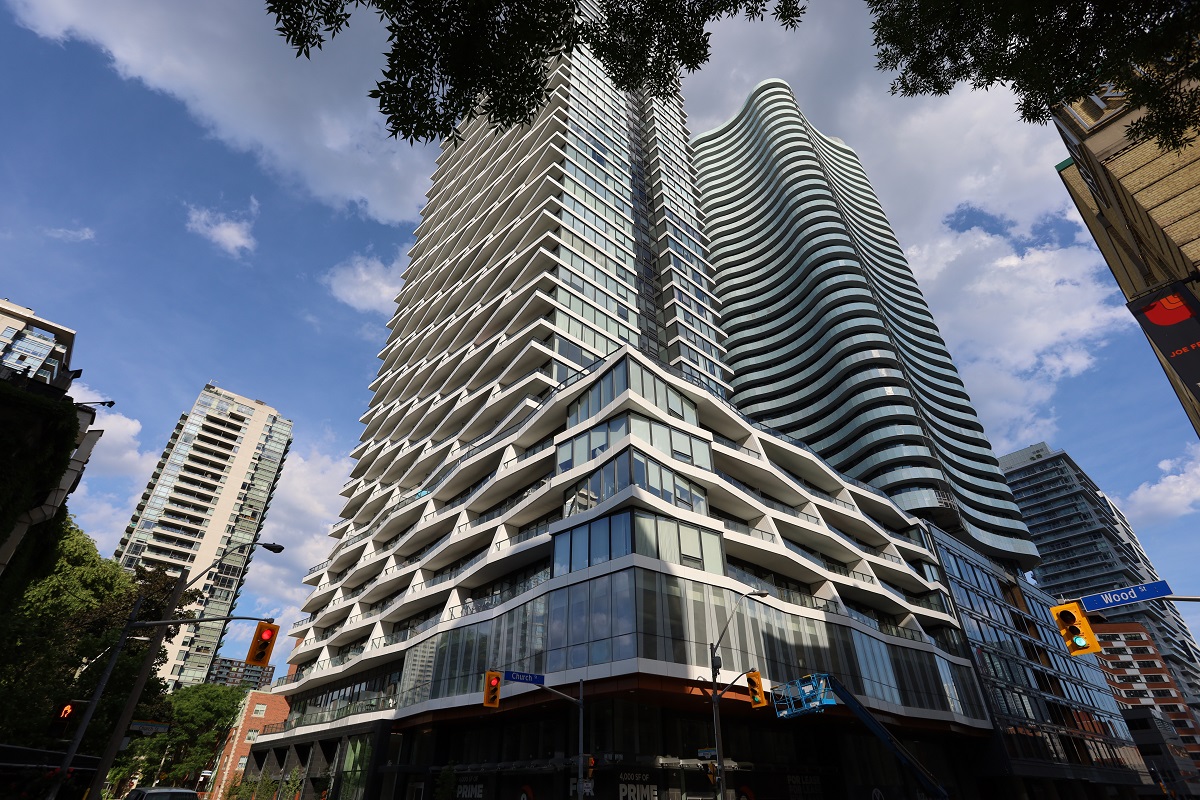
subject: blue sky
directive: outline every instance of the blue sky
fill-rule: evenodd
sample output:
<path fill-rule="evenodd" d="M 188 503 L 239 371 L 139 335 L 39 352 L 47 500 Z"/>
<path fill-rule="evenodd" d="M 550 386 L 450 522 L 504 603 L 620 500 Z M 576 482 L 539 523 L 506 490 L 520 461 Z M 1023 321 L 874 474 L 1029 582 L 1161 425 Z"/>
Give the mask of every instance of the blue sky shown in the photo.
<path fill-rule="evenodd" d="M 294 620 L 307 589 L 298 578 L 325 555 L 362 415 L 436 151 L 390 140 L 366 93 L 378 73 L 383 39 L 369 14 L 310 62 L 293 58 L 258 4 L 227 0 L 212 3 L 62 0 L 8 0 L 0 7 L 0 294 L 78 332 L 73 365 L 84 370 L 79 399 L 112 398 L 118 405 L 99 419 L 106 432 L 70 507 L 106 555 L 111 553 L 172 426 L 208 381 L 273 405 L 295 421 L 295 442 L 267 523 L 266 537 L 286 544 L 286 553 L 256 558 L 239 611 Z M 812 123 L 857 149 L 906 250 L 998 452 L 1044 440 L 1069 452 L 1129 514 L 1148 552 L 1177 592 L 1200 595 L 1193 535 L 1200 508 L 1200 445 L 1058 181 L 1053 166 L 1066 155 L 1054 131 L 1017 123 L 1011 95 L 957 91 L 947 97 L 915 100 L 889 97 L 887 77 L 873 70 L 868 22 L 860 8 L 828 3 L 808 14 L 798 34 L 785 34 L 766 24 L 724 23 L 714 32 L 714 61 L 684 83 L 693 132 L 704 130 L 731 116 L 754 84 L 775 75 L 790 81 Z M 226 654 L 241 658 L 251 627 L 234 624 L 226 640 Z M 1197 628 L 1200 614 L 1182 608 Z"/>

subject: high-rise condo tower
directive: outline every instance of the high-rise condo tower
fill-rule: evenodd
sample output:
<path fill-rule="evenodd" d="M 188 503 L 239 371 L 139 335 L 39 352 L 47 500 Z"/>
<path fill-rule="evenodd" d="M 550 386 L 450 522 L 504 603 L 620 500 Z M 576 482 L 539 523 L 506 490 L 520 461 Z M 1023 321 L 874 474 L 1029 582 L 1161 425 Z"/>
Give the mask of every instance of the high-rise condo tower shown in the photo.
<path fill-rule="evenodd" d="M 1143 766 L 1099 666 L 1068 656 L 1048 611 L 1050 598 L 1023 579 L 1022 573 L 1037 563 L 1037 553 L 962 382 L 857 155 L 841 140 L 821 134 L 804 117 L 787 83 L 773 79 L 758 85 L 733 119 L 694 140 L 697 174 L 732 375 L 733 403 L 761 424 L 801 439 L 834 468 L 883 491 L 900 507 L 933 523 L 932 533 L 993 717 L 997 741 L 991 756 L 973 758 L 984 794 L 1013 797 L 1054 792 L 1055 781 L 1083 781 L 1099 787 L 1138 784 Z"/>
<path fill-rule="evenodd" d="M 114 555 L 127 570 L 141 565 L 176 574 L 183 570 L 203 569 L 238 546 L 257 541 L 292 438 L 292 423 L 268 405 L 207 384 L 189 412 L 181 416 Z M 175 639 L 167 643 L 169 659 L 159 673 L 173 687 L 205 682 L 224 635 L 226 622 L 215 622 L 184 625 Z M 251 547 L 230 554 L 198 584 L 204 616 L 230 616 L 249 568 Z"/>
<path fill-rule="evenodd" d="M 884 779 L 874 765 L 893 761 L 875 740 L 834 713 L 816 728 L 780 721 L 766 708 L 752 712 L 736 685 L 752 666 L 774 685 L 817 671 L 835 672 L 868 706 L 889 713 L 901 732 L 916 724 L 946 747 L 929 750 L 930 767 L 955 782 L 960 742 L 988 727 L 976 681 L 926 534 L 919 522 L 874 488 L 844 479 L 800 443 L 762 430 L 725 400 L 730 382 L 698 215 L 681 97 L 654 100 L 615 92 L 594 58 L 581 49 L 554 67 L 548 104 L 531 125 L 499 133 L 474 120 L 441 153 L 382 361 L 330 556 L 311 570 L 290 673 L 276 682 L 292 703 L 288 721 L 266 729 L 252 752 L 251 774 L 299 765 L 362 788 L 362 797 L 419 797 L 453 763 L 462 796 L 564 798 L 574 792 L 568 758 L 582 750 L 592 755 L 596 797 L 647 797 L 713 791 L 694 755 L 713 746 L 712 706 L 695 679 L 710 669 L 709 645 L 722 637 L 720 679 L 735 684 L 721 704 L 727 763 L 755 762 L 729 788 L 780 793 L 791 779 L 836 796 Z M 485 670 L 524 672 L 585 701 L 583 742 L 570 704 L 527 683 L 505 682 L 499 710 L 481 708 Z"/>
<path fill-rule="evenodd" d="M 961 379 L 856 154 L 840 140 L 820 134 L 803 116 L 787 83 L 773 79 L 757 86 L 740 113 L 721 127 L 696 137 L 696 164 L 728 347 L 727 363 L 734 372 L 732 402 L 754 419 L 806 442 L 838 471 L 885 491 L 901 508 L 931 520 L 984 552 L 1031 567 L 1037 555 Z"/>

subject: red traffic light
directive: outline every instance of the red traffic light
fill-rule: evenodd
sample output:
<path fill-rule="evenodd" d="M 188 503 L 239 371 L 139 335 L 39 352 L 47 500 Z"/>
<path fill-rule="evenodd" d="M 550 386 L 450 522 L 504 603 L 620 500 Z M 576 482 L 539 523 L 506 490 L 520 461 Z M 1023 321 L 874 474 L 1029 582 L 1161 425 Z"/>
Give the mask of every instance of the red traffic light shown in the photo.
<path fill-rule="evenodd" d="M 248 665 L 266 667 L 269 663 L 274 644 L 274 638 L 279 630 L 279 626 L 263 621 L 258 623 L 245 660 Z"/>
<path fill-rule="evenodd" d="M 498 708 L 500 703 L 501 687 L 502 676 L 500 672 L 495 670 L 488 670 L 485 674 L 485 683 L 483 703 L 484 707 Z"/>

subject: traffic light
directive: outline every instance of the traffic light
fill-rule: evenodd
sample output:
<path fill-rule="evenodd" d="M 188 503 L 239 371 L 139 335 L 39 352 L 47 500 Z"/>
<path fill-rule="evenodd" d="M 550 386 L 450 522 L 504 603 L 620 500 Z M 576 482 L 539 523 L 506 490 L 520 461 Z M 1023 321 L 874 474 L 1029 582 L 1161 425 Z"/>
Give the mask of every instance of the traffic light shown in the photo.
<path fill-rule="evenodd" d="M 755 670 L 751 670 L 746 675 L 751 704 L 753 708 L 765 707 L 769 704 L 765 693 L 763 689 L 762 679 L 760 673 Z"/>
<path fill-rule="evenodd" d="M 715 762 L 705 762 L 703 766 L 705 773 L 711 784 L 715 786 L 717 777 L 717 770 Z"/>
<path fill-rule="evenodd" d="M 1052 607 L 1050 610 L 1071 656 L 1100 652 L 1102 648 L 1086 617 L 1086 613 L 1079 602 L 1072 602 Z"/>
<path fill-rule="evenodd" d="M 485 707 L 498 708 L 500 703 L 501 685 L 501 673 L 498 671 L 487 671 L 485 674 L 485 680 L 483 704 Z"/>
<path fill-rule="evenodd" d="M 257 626 L 245 660 L 248 665 L 264 667 L 268 665 L 274 645 L 280 629 L 278 625 L 260 620 Z"/>
<path fill-rule="evenodd" d="M 584 764 L 585 778 L 592 778 L 595 764 L 595 758 L 591 755 L 584 755 Z"/>

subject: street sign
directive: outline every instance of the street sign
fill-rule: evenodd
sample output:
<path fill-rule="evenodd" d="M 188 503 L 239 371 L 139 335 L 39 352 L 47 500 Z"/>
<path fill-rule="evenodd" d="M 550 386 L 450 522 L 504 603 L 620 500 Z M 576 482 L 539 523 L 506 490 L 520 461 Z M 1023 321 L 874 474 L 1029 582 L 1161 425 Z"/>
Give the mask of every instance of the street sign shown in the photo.
<path fill-rule="evenodd" d="M 1082 597 L 1079 600 L 1085 611 L 1094 611 L 1142 601 L 1170 596 L 1172 592 L 1166 581 L 1159 581 L 1139 585 L 1135 585 Z"/>
<path fill-rule="evenodd" d="M 504 678 L 506 681 L 544 685 L 546 677 L 542 674 L 526 673 L 522 672 L 504 671 Z"/>
<path fill-rule="evenodd" d="M 705 759 L 715 759 L 716 755 L 716 747 L 711 748 L 704 748 L 698 749 L 697 754 L 698 759 L 704 760 Z"/>
<path fill-rule="evenodd" d="M 167 723 L 152 721 L 136 720 L 131 722 L 129 729 L 147 735 L 151 735 L 161 733 L 167 733 L 170 729 L 170 725 Z"/>

